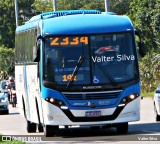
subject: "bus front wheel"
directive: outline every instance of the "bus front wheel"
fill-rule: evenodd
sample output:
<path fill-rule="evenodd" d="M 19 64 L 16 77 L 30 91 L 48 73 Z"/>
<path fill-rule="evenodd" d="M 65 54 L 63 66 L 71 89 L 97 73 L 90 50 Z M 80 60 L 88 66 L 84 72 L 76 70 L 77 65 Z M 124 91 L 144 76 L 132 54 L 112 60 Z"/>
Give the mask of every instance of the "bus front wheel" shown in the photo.
<path fill-rule="evenodd" d="M 40 124 L 38 124 L 38 130 L 39 132 L 43 132 L 43 126 Z"/>
<path fill-rule="evenodd" d="M 121 123 L 116 126 L 117 132 L 119 134 L 127 134 L 128 132 L 128 122 L 124 123 Z"/>
<path fill-rule="evenodd" d="M 55 136 L 56 135 L 56 131 L 57 132 L 59 127 L 58 126 L 44 125 L 44 135 L 47 137 Z"/>
<path fill-rule="evenodd" d="M 36 132 L 37 127 L 35 123 L 31 123 L 31 122 L 27 120 L 27 131 L 28 133 L 32 133 Z"/>

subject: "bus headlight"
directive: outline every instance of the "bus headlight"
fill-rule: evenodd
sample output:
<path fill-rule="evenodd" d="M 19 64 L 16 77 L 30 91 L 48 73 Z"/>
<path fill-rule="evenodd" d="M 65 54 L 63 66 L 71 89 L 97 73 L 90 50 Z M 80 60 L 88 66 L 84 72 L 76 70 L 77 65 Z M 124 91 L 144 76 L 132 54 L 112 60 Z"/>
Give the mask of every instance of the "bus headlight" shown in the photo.
<path fill-rule="evenodd" d="M 128 97 L 132 100 L 135 99 L 136 96 L 133 94 Z"/>
<path fill-rule="evenodd" d="M 55 103 L 55 99 L 53 98 L 51 98 L 49 99 L 50 103 Z"/>
<path fill-rule="evenodd" d="M 132 101 L 138 97 L 139 97 L 139 94 L 132 94 L 122 99 L 119 105 L 118 104 L 119 107 L 124 106 Z"/>
<path fill-rule="evenodd" d="M 46 101 L 62 109 L 64 109 L 62 108 L 68 109 L 68 108 L 64 103 L 63 101 L 53 98 L 49 97 L 45 98 Z"/>

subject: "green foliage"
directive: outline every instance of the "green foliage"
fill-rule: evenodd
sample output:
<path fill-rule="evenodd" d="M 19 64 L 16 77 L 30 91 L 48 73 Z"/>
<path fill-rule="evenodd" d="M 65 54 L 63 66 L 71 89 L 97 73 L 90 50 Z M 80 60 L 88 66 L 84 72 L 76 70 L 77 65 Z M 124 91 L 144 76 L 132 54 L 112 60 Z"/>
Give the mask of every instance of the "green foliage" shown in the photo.
<path fill-rule="evenodd" d="M 104 0 L 57 0 L 57 10 L 69 10 L 86 9 L 95 9 L 104 11 Z M 49 11 L 53 11 L 53 0 L 35 0 L 35 2 L 32 6 L 35 8 L 35 11 L 40 13 Z"/>
<path fill-rule="evenodd" d="M 25 24 L 23 23 L 27 21 L 33 16 L 36 15 L 36 14 L 32 6 L 31 6 L 34 2 L 36 0 L 18 0 L 18 8 L 19 20 L 20 24 L 19 25 Z"/>
<path fill-rule="evenodd" d="M 150 91 L 152 92 L 145 93 L 141 93 L 141 96 L 144 97 L 153 97 L 155 92 L 156 91 Z"/>
<path fill-rule="evenodd" d="M 131 18 L 136 29 L 140 31 L 142 36 L 142 40 L 144 40 L 148 50 L 148 54 L 140 61 L 140 70 L 141 74 L 142 90 L 144 92 L 150 92 L 155 90 L 158 84 L 159 82 L 160 84 L 160 1 L 158 0 L 133 0 L 130 5 L 130 9 L 128 13 L 129 17 Z"/>
<path fill-rule="evenodd" d="M 125 15 L 129 10 L 130 2 L 134 1 L 132 0 L 110 0 L 110 10 L 116 13 L 117 14 L 121 15 Z"/>
<path fill-rule="evenodd" d="M 69 10 L 86 9 L 94 9 L 102 11 L 105 11 L 105 1 L 103 0 L 57 0 L 57 10 Z M 112 11 L 118 14 L 126 14 L 128 12 L 130 3 L 133 0 L 110 0 L 110 4 L 109 2 L 110 7 L 110 11 Z M 34 7 L 35 11 L 40 13 L 49 11 L 53 11 L 53 0 L 35 0 L 34 4 L 32 6 Z"/>
<path fill-rule="evenodd" d="M 15 9 L 14 0 L 1 0 L 0 3 L 0 15 L 1 13 L 0 20 L 0 45 L 4 45 L 5 47 L 9 47 L 13 48 L 14 47 L 15 31 L 16 26 L 15 19 Z M 35 14 L 31 6 L 34 1 L 35 0 L 18 0 L 18 3 L 19 11 L 18 11 L 20 23 L 19 23 L 20 25 L 26 21 L 26 20 L 30 19 L 31 16 L 35 15 Z"/>
<path fill-rule="evenodd" d="M 1 12 L 0 21 L 0 45 L 5 45 L 7 47 L 13 47 L 14 45 L 14 39 L 15 27 L 16 27 L 14 22 L 15 20 L 14 5 L 14 1 L 4 0 L 3 1 L 1 0 L 0 3 L 0 14 Z"/>
<path fill-rule="evenodd" d="M 159 49 L 158 44 L 159 42 L 160 44 L 160 1 L 158 0 L 133 0 L 130 5 L 130 10 L 128 13 L 133 22 L 136 29 L 140 31 L 141 31 L 142 36 L 145 41 L 146 44 L 148 48 L 148 50 L 155 50 Z"/>
<path fill-rule="evenodd" d="M 14 75 L 14 50 L 12 48 L 0 47 L 0 79 L 5 79 L 10 75 Z"/>
<path fill-rule="evenodd" d="M 142 87 L 141 87 L 143 92 L 147 93 L 155 90 L 160 82 L 160 57 L 160 53 L 151 52 L 149 53 L 141 60 L 140 67 L 141 79 Z"/>

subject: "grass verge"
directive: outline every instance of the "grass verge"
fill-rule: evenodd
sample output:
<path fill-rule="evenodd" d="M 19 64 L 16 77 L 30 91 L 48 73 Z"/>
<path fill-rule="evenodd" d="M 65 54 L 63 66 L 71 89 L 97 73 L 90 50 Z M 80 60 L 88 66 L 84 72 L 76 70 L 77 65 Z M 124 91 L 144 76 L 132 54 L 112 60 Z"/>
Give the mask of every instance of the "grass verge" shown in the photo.
<path fill-rule="evenodd" d="M 153 92 L 143 93 L 142 91 L 141 96 L 146 97 L 153 97 L 154 95 L 154 90 Z"/>

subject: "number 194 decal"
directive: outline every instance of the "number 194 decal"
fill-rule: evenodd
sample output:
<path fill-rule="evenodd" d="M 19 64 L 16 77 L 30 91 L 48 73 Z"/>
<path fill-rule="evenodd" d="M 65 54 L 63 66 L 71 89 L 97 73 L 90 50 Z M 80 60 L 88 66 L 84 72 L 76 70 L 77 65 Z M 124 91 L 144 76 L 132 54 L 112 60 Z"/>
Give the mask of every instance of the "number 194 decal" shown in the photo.
<path fill-rule="evenodd" d="M 77 80 L 75 75 L 73 79 L 72 76 L 72 74 L 67 74 L 69 75 L 63 75 L 63 81 L 66 82 L 71 80 L 76 81 Z"/>

